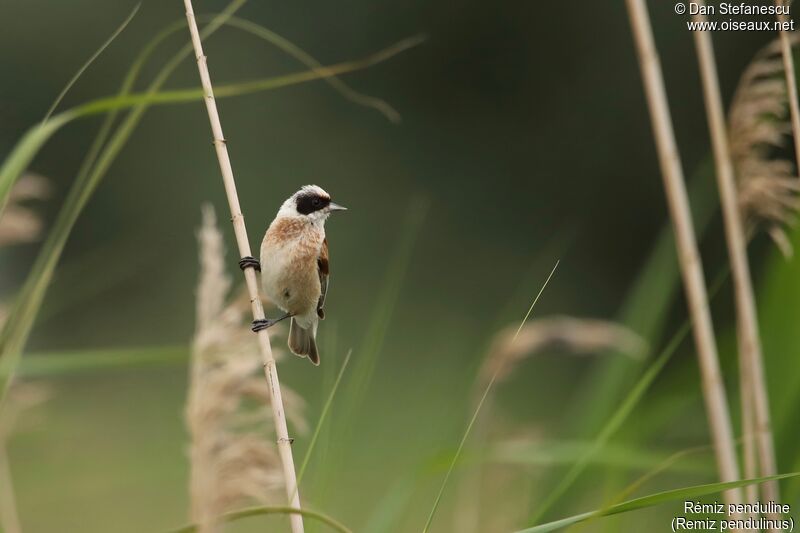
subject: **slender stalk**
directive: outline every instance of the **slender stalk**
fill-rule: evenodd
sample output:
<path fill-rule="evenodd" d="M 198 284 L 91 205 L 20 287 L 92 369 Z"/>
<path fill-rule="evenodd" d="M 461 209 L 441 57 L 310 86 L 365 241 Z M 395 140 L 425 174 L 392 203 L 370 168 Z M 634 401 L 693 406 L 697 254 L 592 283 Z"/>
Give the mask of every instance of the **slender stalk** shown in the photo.
<path fill-rule="evenodd" d="M 726 238 L 732 275 L 736 309 L 742 389 L 741 393 L 743 417 L 749 417 L 745 424 L 754 430 L 753 435 L 745 433 L 744 446 L 746 460 L 750 449 L 755 444 L 758 451 L 761 478 L 776 474 L 776 465 L 770 421 L 769 403 L 764 373 L 762 350 L 757 319 L 754 294 L 747 255 L 747 242 L 742 223 L 733 167 L 711 34 L 704 31 L 694 31 L 694 37 L 700 67 L 707 117 L 711 135 Z M 765 500 L 779 502 L 778 482 L 774 480 L 764 484 L 762 488 Z M 695 20 L 702 23 L 706 16 L 696 15 Z M 771 516 L 774 521 L 779 516 Z"/>
<path fill-rule="evenodd" d="M 457 464 L 466 441 L 469 436 L 483 405 L 487 398 L 499 374 L 500 368 L 499 366 L 487 384 L 481 397 L 468 424 L 457 449 L 451 461 L 442 483 L 438 492 L 422 533 L 428 533 L 450 477 Z M 552 278 L 560 263 L 558 259 L 553 268 L 531 304 L 526 314 L 515 333 L 511 341 L 512 345 L 515 342 L 519 334 L 529 318 L 536 304 Z"/>
<path fill-rule="evenodd" d="M 739 337 L 738 341 L 739 345 L 740 383 L 742 431 L 744 478 L 751 478 L 757 476 L 758 464 L 755 441 L 755 427 L 753 407 L 751 379 L 750 373 L 746 370 L 747 362 L 743 359 L 744 353 L 742 349 L 743 343 Z M 758 486 L 751 485 L 744 488 L 746 502 L 755 503 L 758 499 Z"/>
<path fill-rule="evenodd" d="M 186 14 L 203 90 L 205 94 L 205 101 L 213 136 L 213 140 L 230 208 L 235 235 L 241 257 L 252 256 L 244 220 L 239 203 L 234 176 L 223 133 L 214 95 L 206 59 L 194 14 L 191 0 L 184 0 Z M 294 509 L 300 509 L 300 501 L 291 446 L 292 440 L 289 438 L 277 370 L 267 331 L 262 329 L 258 334 L 258 340 L 263 360 L 265 375 L 268 381 L 279 454 L 282 464 L 289 506 Z M 259 292 L 255 269 L 250 266 L 243 271 L 250 299 L 254 320 L 265 319 Z M 302 515 L 295 513 L 290 518 L 293 533 L 300 533 L 304 532 Z"/>
<path fill-rule="evenodd" d="M 787 97 L 789 104 L 793 134 L 796 156 L 798 164 L 798 168 L 800 168 L 800 104 L 798 104 L 798 91 L 795 73 L 794 61 L 792 53 L 792 46 L 788 31 L 778 31 L 781 44 L 783 62 L 787 86 Z M 790 0 L 776 0 L 776 6 L 788 6 L 793 2 Z M 778 21 L 785 23 L 790 19 L 787 15 L 778 15 Z"/>
<path fill-rule="evenodd" d="M 648 12 L 644 0 L 626 0 L 633 32 L 651 118 L 668 205 L 675 232 L 678 255 L 691 318 L 693 323 L 693 333 L 699 361 L 703 394 L 720 477 L 723 482 L 731 482 L 740 479 L 726 394 L 722 378 L 708 302 L 706 286 L 691 216 L 681 163 L 670 115 L 660 62 L 656 49 Z M 742 503 L 742 498 L 740 489 L 732 487 L 724 496 L 728 503 Z"/>
<path fill-rule="evenodd" d="M 6 435 L 0 435 L 0 531 L 7 533 L 21 533 L 21 527 L 17 509 L 15 496 L 8 459 L 7 449 L 5 445 Z"/>
<path fill-rule="evenodd" d="M 42 123 L 46 123 L 55 110 L 71 88 L 77 81 L 85 71 L 105 50 L 128 25 L 141 7 L 141 1 L 134 8 L 129 15 L 108 39 L 93 54 L 72 77 L 53 102 L 43 118 Z"/>

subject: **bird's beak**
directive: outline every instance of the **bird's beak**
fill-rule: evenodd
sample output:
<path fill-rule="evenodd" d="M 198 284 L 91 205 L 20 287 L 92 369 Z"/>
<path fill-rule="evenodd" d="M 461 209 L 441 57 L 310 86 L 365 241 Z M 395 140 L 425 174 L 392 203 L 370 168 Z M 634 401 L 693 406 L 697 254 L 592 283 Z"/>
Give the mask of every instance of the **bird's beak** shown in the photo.
<path fill-rule="evenodd" d="M 337 211 L 345 211 L 348 209 L 347 208 L 337 204 L 331 202 L 328 207 L 330 212 Z"/>

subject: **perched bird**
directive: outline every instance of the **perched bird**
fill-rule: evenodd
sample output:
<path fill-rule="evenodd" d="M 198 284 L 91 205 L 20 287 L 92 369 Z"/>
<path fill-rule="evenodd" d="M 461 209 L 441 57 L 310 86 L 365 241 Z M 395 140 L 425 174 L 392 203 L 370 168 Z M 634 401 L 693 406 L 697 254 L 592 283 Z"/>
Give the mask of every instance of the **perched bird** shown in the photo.
<path fill-rule="evenodd" d="M 286 314 L 276 319 L 266 319 L 253 321 L 252 331 L 259 331 L 287 318 L 291 318 L 288 342 L 291 351 L 300 356 L 307 356 L 313 364 L 319 365 L 319 353 L 316 342 L 316 333 L 319 320 L 324 318 L 324 306 L 328 285 L 329 273 L 328 246 L 323 225 L 331 213 L 347 209 L 332 202 L 329 194 L 316 185 L 306 185 L 285 201 L 267 230 L 261 246 L 261 263 L 249 256 L 240 261 L 240 268 L 254 267 L 261 270 L 262 283 L 266 296 Z"/>

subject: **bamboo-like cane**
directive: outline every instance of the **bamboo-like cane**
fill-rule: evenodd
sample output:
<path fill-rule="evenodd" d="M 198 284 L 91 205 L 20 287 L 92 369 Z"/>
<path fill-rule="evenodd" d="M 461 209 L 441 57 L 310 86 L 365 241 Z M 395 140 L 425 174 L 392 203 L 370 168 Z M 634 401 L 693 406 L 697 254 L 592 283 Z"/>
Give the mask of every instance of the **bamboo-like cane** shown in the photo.
<path fill-rule="evenodd" d="M 192 6 L 191 0 L 184 0 L 186 14 L 203 90 L 217 156 L 231 213 L 233 226 L 239 251 L 241 257 L 252 256 L 244 220 L 239 203 L 235 181 L 214 96 L 209 72 Z M 289 437 L 277 371 L 267 331 L 262 329 L 258 334 L 258 340 L 262 356 L 265 375 L 268 381 L 279 454 L 282 464 L 289 505 L 300 510 L 300 500 L 291 446 L 292 441 Z M 256 321 L 265 317 L 259 293 L 255 270 L 252 266 L 244 269 L 244 275 L 251 303 L 253 316 Z M 290 518 L 293 533 L 304 533 L 302 515 L 295 513 Z"/>
<path fill-rule="evenodd" d="M 681 163 L 670 115 L 660 62 L 655 46 L 650 20 L 644 0 L 626 0 L 644 84 L 669 209 L 675 233 L 681 271 L 693 325 L 693 332 L 700 367 L 702 388 L 720 477 L 723 482 L 739 480 L 739 473 L 726 394 L 722 378 L 708 302 L 706 286 L 691 216 Z M 741 491 L 737 489 L 725 492 L 726 502 L 738 504 L 742 502 Z"/>
<path fill-rule="evenodd" d="M 751 416 L 755 423 L 744 424 L 753 428 L 759 459 L 761 476 L 766 477 L 776 475 L 776 465 L 770 420 L 769 404 L 764 373 L 763 360 L 754 296 L 747 254 L 747 245 L 742 223 L 721 95 L 713 45 L 710 33 L 705 31 L 693 31 L 700 69 L 708 123 L 710 130 L 727 244 L 732 274 L 736 308 L 742 389 L 741 393 L 743 416 Z M 779 502 L 778 481 L 770 481 L 763 484 L 762 488 L 765 501 Z M 748 457 L 748 448 L 753 446 L 753 436 L 744 434 L 745 457 Z M 707 18 L 702 15 L 695 15 L 696 22 L 704 22 Z M 778 520 L 779 516 L 771 515 L 772 520 Z"/>
<path fill-rule="evenodd" d="M 795 69 L 791 41 L 788 32 L 782 30 L 778 32 L 781 43 L 782 55 L 787 86 L 787 97 L 789 104 L 793 134 L 795 148 L 798 167 L 800 170 L 800 105 L 798 102 L 798 90 L 795 75 Z M 776 0 L 776 6 L 788 6 L 793 2 L 790 0 Z M 789 16 L 780 14 L 777 18 L 779 22 L 785 22 L 789 20 Z"/>

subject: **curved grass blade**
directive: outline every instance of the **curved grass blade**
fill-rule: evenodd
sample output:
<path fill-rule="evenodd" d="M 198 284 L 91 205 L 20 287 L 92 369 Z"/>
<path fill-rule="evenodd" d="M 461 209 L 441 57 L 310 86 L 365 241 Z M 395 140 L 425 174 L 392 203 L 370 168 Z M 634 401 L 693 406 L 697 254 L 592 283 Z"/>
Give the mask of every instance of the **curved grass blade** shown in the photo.
<path fill-rule="evenodd" d="M 418 476 L 407 472 L 404 476 L 397 479 L 381 500 L 373 506 L 371 515 L 366 522 L 363 530 L 372 533 L 388 533 L 400 530 L 396 523 L 413 496 Z"/>
<path fill-rule="evenodd" d="M 450 477 L 459 459 L 465 443 L 485 401 L 497 377 L 496 371 L 487 385 L 483 394 L 464 433 L 447 471 L 444 479 L 435 499 L 426 523 L 423 529 L 423 533 L 427 533 L 431 525 Z M 532 303 L 520 324 L 511 342 L 514 342 L 530 316 L 535 306 L 557 269 L 560 261 L 557 261 Z"/>
<path fill-rule="evenodd" d="M 78 177 L 71 188 L 51 230 L 48 235 L 16 300 L 13 310 L 0 335 L 0 406 L 4 401 L 8 385 L 13 376 L 54 271 L 73 226 L 88 200 L 135 128 L 148 106 L 142 103 L 129 113 L 89 170 Z M 191 45 L 187 44 L 164 66 L 150 85 L 147 93 L 157 92 L 180 62 L 191 53 Z M 207 36 L 220 27 L 222 23 L 244 4 L 245 0 L 235 0 L 204 29 L 203 37 Z M 17 174 L 5 174 L 0 168 L 0 212 L 7 196 L 2 196 L 4 183 L 11 186 L 25 167 L 16 169 L 12 167 L 11 172 L 18 170 Z M 73 109 L 55 116 L 45 125 L 35 127 L 34 131 L 48 129 L 54 124 L 64 124 L 70 119 L 79 116 Z M 47 138 L 43 138 L 41 144 L 22 154 L 30 161 Z"/>
<path fill-rule="evenodd" d="M 656 359 L 644 373 L 617 409 L 606 423 L 596 438 L 592 447 L 577 461 L 561 479 L 555 489 L 549 492 L 547 497 L 541 505 L 531 517 L 530 521 L 535 523 L 542 519 L 550 509 L 570 488 L 591 462 L 593 458 L 608 442 L 628 418 L 660 372 L 688 335 L 691 330 L 691 323 L 688 318 L 673 336 Z M 728 274 L 727 268 L 716 279 L 712 285 L 709 294 L 712 299 L 717 294 Z"/>
<path fill-rule="evenodd" d="M 69 117 L 62 124 L 72 118 L 128 107 L 135 107 L 119 127 L 98 158 L 91 173 L 82 181 L 76 181 L 42 250 L 17 300 L 17 305 L 0 338 L 0 402 L 5 390 L 39 309 L 56 264 L 77 217 L 134 130 L 147 108 L 153 104 L 189 102 L 203 97 L 202 90 L 187 90 L 159 93 L 154 91 L 168 78 L 169 70 L 161 73 L 152 84 L 148 92 L 137 95 L 126 95 L 94 102 L 55 116 L 45 127 L 52 125 L 65 116 Z M 217 97 L 232 96 L 282 87 L 368 67 L 419 43 L 419 39 L 411 38 L 370 56 L 364 60 L 347 62 L 325 68 L 240 84 L 220 86 L 217 90 Z M 6 177 L 0 171 L 0 185 Z M 169 66 L 174 68 L 178 62 L 171 62 Z"/>
<path fill-rule="evenodd" d="M 45 115 L 43 119 L 42 123 L 46 123 L 59 104 L 67 93 L 85 71 L 105 50 L 127 26 L 132 20 L 137 13 L 141 6 L 141 1 L 134 8 L 128 16 L 109 38 L 105 41 L 73 76 L 58 95 Z"/>
<path fill-rule="evenodd" d="M 414 245 L 428 210 L 429 200 L 425 199 L 416 201 L 409 209 L 404 230 L 400 238 L 384 282 L 361 348 L 357 365 L 353 371 L 352 382 L 348 390 L 349 394 L 343 410 L 351 414 L 361 403 L 367 386 L 374 372 L 377 356 L 381 351 L 391 321 L 392 313 L 399 298 L 401 286 L 410 262 Z"/>
<path fill-rule="evenodd" d="M 348 386 L 343 397 L 341 410 L 349 416 L 357 418 L 358 411 L 363 405 L 363 398 L 375 368 L 377 359 L 382 349 L 400 293 L 403 281 L 410 263 L 415 243 L 429 206 L 429 199 L 418 199 L 409 207 L 404 224 L 383 282 L 361 345 L 355 365 L 350 374 Z M 336 434 L 329 452 L 328 464 L 341 464 L 345 462 L 345 455 L 349 450 L 348 445 L 352 435 L 353 424 L 343 424 L 335 426 Z M 316 502 L 319 506 L 333 492 L 331 468 L 316 473 L 315 480 L 318 492 L 321 496 Z"/>
<path fill-rule="evenodd" d="M 342 378 L 347 367 L 352 353 L 352 348 L 348 352 L 337 376 L 330 393 L 327 398 L 313 434 L 304 458 L 303 462 L 299 471 L 297 485 L 299 486 L 311 457 L 320 433 L 326 419 Z"/>
<path fill-rule="evenodd" d="M 74 111 L 70 111 L 59 114 L 45 124 L 38 124 L 27 131 L 4 161 L 0 168 L 0 215 L 2 215 L 8 200 L 10 191 L 17 179 L 27 168 L 40 149 L 54 133 L 63 126 L 77 117 Z"/>
<path fill-rule="evenodd" d="M 151 87 L 147 92 L 126 94 L 94 100 L 54 116 L 44 125 L 39 124 L 31 128 L 13 150 L 0 169 L 0 214 L 12 186 L 47 140 L 62 126 L 75 119 L 130 108 L 134 108 L 116 133 L 126 140 L 146 109 L 153 105 L 189 103 L 203 98 L 202 89 L 184 89 L 159 92 Z M 390 58 L 421 43 L 423 38 L 416 35 L 360 60 L 348 61 L 321 68 L 253 81 L 221 85 L 215 88 L 215 97 L 221 98 L 238 96 L 280 88 L 326 78 L 367 68 Z M 153 85 L 162 86 L 168 75 L 158 76 Z M 114 159 L 116 151 L 111 142 L 106 147 Z M 116 142 L 119 148 L 125 143 Z M 99 164 L 106 163 L 98 159 Z"/>
<path fill-rule="evenodd" d="M 690 324 L 686 322 L 674 336 L 658 357 L 644 373 L 617 410 L 609 420 L 593 443 L 562 478 L 554 490 L 548 492 L 548 495 L 531 520 L 536 523 L 567 491 L 591 462 L 595 456 L 618 430 L 627 419 L 663 368 L 691 330 Z"/>
<path fill-rule="evenodd" d="M 382 62 L 421 43 L 421 38 L 416 36 L 401 41 L 385 49 L 360 60 L 348 61 L 310 70 L 246 82 L 218 85 L 215 89 L 215 98 L 239 96 L 263 91 L 276 89 L 331 77 L 364 69 Z M 178 89 L 169 91 L 137 93 L 120 96 L 98 99 L 77 107 L 70 111 L 78 117 L 85 117 L 110 111 L 140 106 L 188 103 L 204 98 L 202 89 Z"/>
<path fill-rule="evenodd" d="M 534 466 L 543 466 L 572 465 L 588 456 L 591 465 L 613 467 L 647 472 L 645 481 L 665 470 L 670 469 L 674 472 L 682 472 L 695 474 L 702 473 L 713 475 L 715 471 L 713 464 L 706 461 L 694 461 L 676 465 L 677 462 L 690 452 L 705 450 L 708 446 L 668 455 L 663 452 L 653 452 L 638 447 L 610 444 L 593 453 L 589 453 L 596 445 L 596 441 L 570 440 L 556 440 L 544 442 L 535 442 L 513 441 L 496 444 L 490 451 L 487 460 L 495 464 Z M 614 498 L 611 503 L 622 501 L 630 495 L 624 494 Z"/>
<path fill-rule="evenodd" d="M 341 533 L 352 533 L 352 531 L 342 524 L 331 517 L 322 513 L 305 509 L 300 509 L 289 507 L 277 507 L 257 506 L 243 509 L 227 513 L 222 516 L 220 521 L 224 523 L 231 523 L 246 518 L 256 516 L 263 516 L 275 514 L 300 514 L 306 518 L 316 520 L 327 525 L 332 529 Z M 193 533 L 199 530 L 197 525 L 188 525 L 171 531 L 170 533 Z"/>
<path fill-rule="evenodd" d="M 37 353 L 27 354 L 21 360 L 18 371 L 21 376 L 34 378 L 39 377 L 52 377 L 126 368 L 156 366 L 175 364 L 184 364 L 188 359 L 190 349 L 186 346 L 158 346 L 154 347 L 140 347 L 117 349 L 85 350 L 77 351 Z"/>
<path fill-rule="evenodd" d="M 575 515 L 555 521 L 517 531 L 516 533 L 544 533 L 561 529 L 568 526 L 594 518 L 624 513 L 655 506 L 660 504 L 678 500 L 686 500 L 723 492 L 729 490 L 770 481 L 792 478 L 800 476 L 800 471 L 772 476 L 728 482 L 699 485 L 670 490 L 634 499 L 599 510 L 592 511 Z"/>
<path fill-rule="evenodd" d="M 240 29 L 267 41 L 293 57 L 311 69 L 325 68 L 318 60 L 287 39 L 267 28 L 245 19 L 231 17 L 225 25 Z M 392 123 L 401 123 L 401 117 L 398 111 L 385 101 L 379 98 L 363 94 L 355 90 L 339 78 L 335 76 L 329 76 L 322 79 L 346 99 L 356 104 L 372 108 L 384 115 Z M 418 43 L 425 40 L 425 36 L 417 36 Z M 205 20 L 206 16 L 199 16 L 199 20 Z"/>

